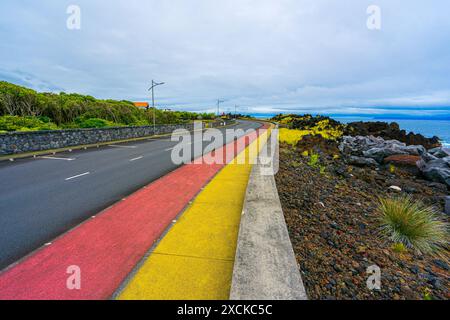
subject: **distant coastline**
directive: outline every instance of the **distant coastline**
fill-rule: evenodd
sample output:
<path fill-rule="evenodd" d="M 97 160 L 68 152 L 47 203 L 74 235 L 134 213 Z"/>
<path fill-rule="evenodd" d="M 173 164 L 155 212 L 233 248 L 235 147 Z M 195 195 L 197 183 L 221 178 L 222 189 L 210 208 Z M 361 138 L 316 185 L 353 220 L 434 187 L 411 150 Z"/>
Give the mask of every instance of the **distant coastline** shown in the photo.
<path fill-rule="evenodd" d="M 384 116 L 378 115 L 374 116 L 360 115 L 332 115 L 331 113 L 330 117 L 343 123 L 362 121 L 368 122 L 372 121 L 397 122 L 400 126 L 400 128 L 410 132 L 419 133 L 427 137 L 437 136 L 441 139 L 443 146 L 450 148 L 450 117 L 445 116 L 439 117 L 421 117 L 399 116 Z M 250 114 L 256 118 L 271 118 L 277 114 Z"/>

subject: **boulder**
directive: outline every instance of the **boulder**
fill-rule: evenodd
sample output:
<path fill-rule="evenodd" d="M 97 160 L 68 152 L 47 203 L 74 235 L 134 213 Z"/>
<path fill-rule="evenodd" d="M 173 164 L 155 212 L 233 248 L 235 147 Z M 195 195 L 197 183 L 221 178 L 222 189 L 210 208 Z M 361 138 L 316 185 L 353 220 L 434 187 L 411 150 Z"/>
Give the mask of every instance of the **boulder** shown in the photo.
<path fill-rule="evenodd" d="M 379 122 L 353 122 L 348 124 L 344 131 L 344 135 L 357 136 L 368 136 L 370 135 L 387 139 L 394 139 L 406 143 L 406 145 L 423 145 L 427 149 L 437 147 L 441 145 L 438 137 L 427 138 L 420 134 L 415 134 L 411 132 L 407 134 L 405 130 L 401 130 L 398 124 L 394 122 L 390 123 L 377 121 Z"/>
<path fill-rule="evenodd" d="M 424 154 L 426 153 L 426 149 L 421 145 L 410 145 L 403 148 L 409 153 L 407 154 L 419 156 Z"/>
<path fill-rule="evenodd" d="M 446 149 L 442 148 L 434 148 L 428 151 L 428 152 L 434 156 L 434 157 L 439 158 L 443 158 L 448 157 L 450 156 L 450 152 Z"/>
<path fill-rule="evenodd" d="M 387 164 L 392 164 L 398 166 L 408 166 L 417 167 L 417 163 L 421 160 L 421 156 L 411 155 L 394 155 L 387 157 L 384 159 L 384 163 Z"/>
<path fill-rule="evenodd" d="M 438 158 L 431 154 L 427 152 L 423 154 L 422 153 L 421 158 L 426 162 L 438 159 Z"/>
<path fill-rule="evenodd" d="M 361 157 L 357 156 L 351 156 L 347 158 L 347 163 L 350 164 L 358 166 L 367 166 L 374 167 L 378 166 L 378 164 L 374 159 L 370 158 Z"/>
<path fill-rule="evenodd" d="M 364 157 L 371 158 L 375 159 L 376 161 L 381 163 L 384 159 L 385 158 L 394 155 L 405 155 L 409 154 L 405 151 L 400 150 L 399 148 L 391 147 L 382 147 L 380 148 L 373 148 L 363 152 Z"/>
<path fill-rule="evenodd" d="M 419 169 L 424 176 L 429 180 L 446 184 L 449 188 L 450 184 L 450 157 L 440 158 L 441 159 L 432 160 L 427 162 L 423 159 L 418 162 Z"/>
<path fill-rule="evenodd" d="M 405 143 L 395 140 L 385 140 L 382 138 L 370 136 L 358 136 L 354 137 L 350 136 L 344 136 L 339 148 L 342 153 L 347 156 L 355 156 L 373 159 L 380 163 L 387 157 L 394 155 L 413 155 L 418 156 L 426 154 L 426 150 L 423 146 L 417 145 L 411 145 L 407 147 Z"/>
<path fill-rule="evenodd" d="M 415 175 L 419 174 L 419 170 L 417 164 L 417 163 L 421 161 L 421 157 L 420 156 L 412 155 L 394 155 L 392 156 L 386 157 L 383 162 L 386 164 L 393 165 L 397 168 L 400 168 L 414 175 Z"/>

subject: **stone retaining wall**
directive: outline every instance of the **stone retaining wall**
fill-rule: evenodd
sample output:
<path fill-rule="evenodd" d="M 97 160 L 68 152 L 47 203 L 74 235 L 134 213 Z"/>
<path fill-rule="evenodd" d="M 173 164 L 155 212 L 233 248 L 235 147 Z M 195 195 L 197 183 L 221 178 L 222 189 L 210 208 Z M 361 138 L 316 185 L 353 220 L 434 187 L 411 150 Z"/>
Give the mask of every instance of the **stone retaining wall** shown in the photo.
<path fill-rule="evenodd" d="M 175 124 L 173 125 L 157 125 L 154 130 L 153 126 L 127 127 L 98 128 L 94 129 L 76 129 L 45 131 L 15 132 L 0 134 L 0 155 L 7 155 L 54 149 L 62 148 L 80 145 L 85 145 L 108 142 L 118 140 L 123 140 L 170 133 L 177 129 L 182 129 L 193 130 L 193 124 Z M 228 120 L 223 122 L 210 123 L 210 127 L 216 127 L 224 124 L 229 124 Z"/>

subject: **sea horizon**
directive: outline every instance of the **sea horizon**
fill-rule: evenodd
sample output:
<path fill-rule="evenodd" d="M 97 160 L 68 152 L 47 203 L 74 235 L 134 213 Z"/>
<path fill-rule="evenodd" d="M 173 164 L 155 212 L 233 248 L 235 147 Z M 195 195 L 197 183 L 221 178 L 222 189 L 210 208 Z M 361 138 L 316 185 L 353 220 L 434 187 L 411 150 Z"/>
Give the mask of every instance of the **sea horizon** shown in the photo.
<path fill-rule="evenodd" d="M 326 114 L 319 114 L 325 116 L 327 116 L 343 123 L 358 122 L 356 121 L 374 122 L 378 121 L 387 122 L 395 122 L 399 124 L 400 129 L 419 134 L 421 134 L 429 138 L 436 136 L 440 139 L 443 146 L 450 149 L 450 117 L 403 117 L 399 116 L 377 115 L 372 116 L 362 115 L 348 115 Z M 259 114 L 255 113 L 250 115 L 253 117 L 260 119 L 269 119 L 277 115 L 276 113 Z"/>

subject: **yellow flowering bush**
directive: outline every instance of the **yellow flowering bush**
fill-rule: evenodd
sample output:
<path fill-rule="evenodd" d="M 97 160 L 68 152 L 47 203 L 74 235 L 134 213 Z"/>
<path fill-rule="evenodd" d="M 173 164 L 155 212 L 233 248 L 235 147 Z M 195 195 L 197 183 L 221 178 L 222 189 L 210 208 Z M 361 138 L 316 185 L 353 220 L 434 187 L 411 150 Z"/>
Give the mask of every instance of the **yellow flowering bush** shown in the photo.
<path fill-rule="evenodd" d="M 294 129 L 280 128 L 279 131 L 279 138 L 280 142 L 284 142 L 291 145 L 295 145 L 301 140 L 303 136 L 310 134 L 311 134 L 311 130 L 300 130 Z"/>
<path fill-rule="evenodd" d="M 330 125 L 328 120 L 322 120 L 317 123 L 317 125 L 309 129 L 301 130 L 297 129 L 293 129 L 281 128 L 279 131 L 279 135 L 280 141 L 291 145 L 295 145 L 301 140 L 303 136 L 308 135 L 321 135 L 324 139 L 335 140 L 343 135 L 343 131 L 338 128 L 334 128 Z"/>

